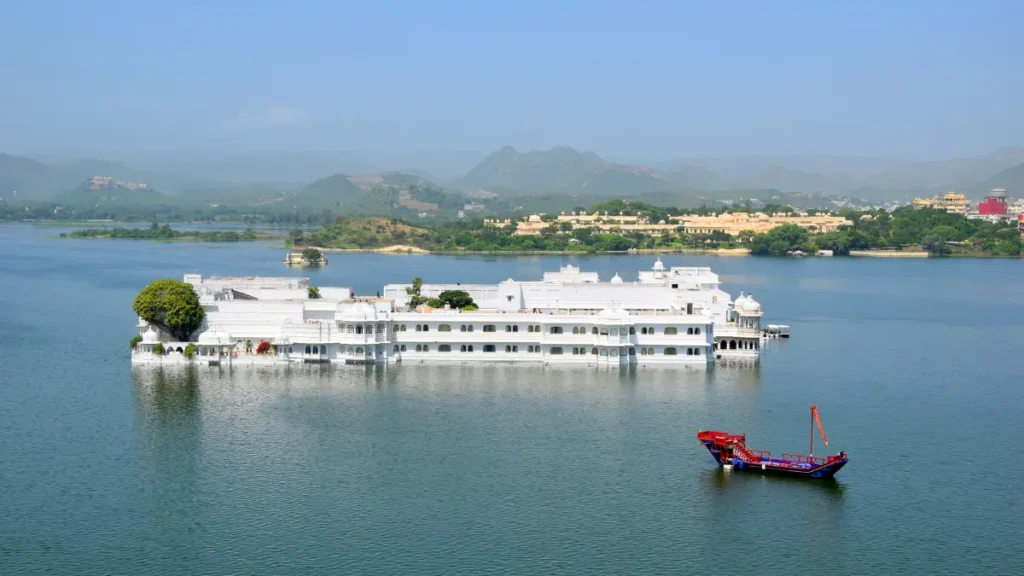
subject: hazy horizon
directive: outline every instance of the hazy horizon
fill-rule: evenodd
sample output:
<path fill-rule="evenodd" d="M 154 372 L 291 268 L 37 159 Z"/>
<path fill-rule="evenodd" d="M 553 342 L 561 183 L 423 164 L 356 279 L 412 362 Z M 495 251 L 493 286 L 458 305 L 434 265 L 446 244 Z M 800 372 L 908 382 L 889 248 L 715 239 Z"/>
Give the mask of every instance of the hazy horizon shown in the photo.
<path fill-rule="evenodd" d="M 144 6 L 104 0 L 87 3 L 13 0 L 0 23 L 5 88 L 0 95 L 0 153 L 121 159 L 166 154 L 248 155 L 263 152 L 298 155 L 362 154 L 368 157 L 480 157 L 508 144 L 522 151 L 567 146 L 626 162 L 658 162 L 681 158 L 805 155 L 928 160 L 981 156 L 1020 143 L 1024 117 L 1019 97 L 1024 84 L 1017 59 L 1023 45 L 1017 29 L 1024 18 L 1024 4 L 1010 1 L 889 3 L 873 1 L 842 6 L 809 2 L 723 6 L 690 2 L 563 2 L 556 6 L 533 1 L 506 6 L 437 2 L 429 4 L 312 1 L 288 7 L 257 3 L 152 2 Z"/>

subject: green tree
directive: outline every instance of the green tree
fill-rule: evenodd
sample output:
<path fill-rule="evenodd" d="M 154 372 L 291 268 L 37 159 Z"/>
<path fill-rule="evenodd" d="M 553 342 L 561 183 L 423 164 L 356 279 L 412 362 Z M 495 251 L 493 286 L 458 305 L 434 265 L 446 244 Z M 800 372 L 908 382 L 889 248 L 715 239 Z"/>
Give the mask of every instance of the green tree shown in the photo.
<path fill-rule="evenodd" d="M 460 290 L 445 290 L 437 297 L 443 305 L 447 305 L 454 309 L 464 309 L 467 307 L 475 304 L 472 298 L 467 292 Z"/>
<path fill-rule="evenodd" d="M 196 344 L 190 343 L 183 349 L 183 354 L 186 358 L 190 359 L 194 357 L 197 351 Z"/>
<path fill-rule="evenodd" d="M 172 279 L 154 281 L 140 291 L 133 303 L 133 309 L 144 321 L 162 328 L 181 341 L 186 341 L 202 324 L 205 314 L 198 297 L 190 284 Z"/>
<path fill-rule="evenodd" d="M 320 299 L 321 297 L 319 287 L 311 285 L 307 287 L 307 297 L 310 299 Z"/>
<path fill-rule="evenodd" d="M 413 308 L 422 305 L 427 301 L 421 294 L 422 286 L 423 282 L 422 278 L 417 276 L 412 280 L 412 286 L 406 288 L 406 292 L 409 297 L 408 302 L 408 307 Z"/>
<path fill-rule="evenodd" d="M 950 253 L 950 248 L 946 241 L 943 237 L 936 235 L 930 235 L 921 240 L 922 247 L 931 255 L 935 256 L 946 255 Z"/>
<path fill-rule="evenodd" d="M 165 348 L 162 342 L 158 342 L 153 346 L 152 351 L 153 353 L 159 355 L 164 355 L 166 352 Z"/>
<path fill-rule="evenodd" d="M 305 261 L 310 264 L 320 264 L 322 261 L 322 255 L 321 251 L 315 248 L 306 248 L 302 250 L 302 255 Z"/>

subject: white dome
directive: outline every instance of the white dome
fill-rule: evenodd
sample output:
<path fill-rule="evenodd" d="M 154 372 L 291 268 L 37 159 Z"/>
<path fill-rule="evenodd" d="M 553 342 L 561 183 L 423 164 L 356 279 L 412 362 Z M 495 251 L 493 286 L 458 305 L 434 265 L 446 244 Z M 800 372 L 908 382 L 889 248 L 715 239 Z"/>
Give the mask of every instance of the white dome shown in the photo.
<path fill-rule="evenodd" d="M 734 309 L 742 309 L 745 304 L 747 299 L 742 290 L 740 294 L 737 298 L 734 303 Z"/>
<path fill-rule="evenodd" d="M 213 344 L 230 343 L 230 335 L 222 332 L 207 331 L 199 335 L 198 343 L 203 344 Z"/>
<path fill-rule="evenodd" d="M 143 335 L 143 343 L 156 343 L 159 341 L 157 332 L 150 326 L 147 330 Z"/>
<path fill-rule="evenodd" d="M 750 313 L 756 313 L 761 311 L 761 305 L 751 296 L 746 299 L 743 308 L 744 311 Z"/>
<path fill-rule="evenodd" d="M 612 279 L 610 281 L 611 284 L 622 284 L 623 282 L 622 278 L 616 273 Z"/>
<path fill-rule="evenodd" d="M 665 268 L 659 257 L 653 266 L 653 270 L 658 271 L 663 271 Z"/>
<path fill-rule="evenodd" d="M 630 316 L 629 312 L 623 309 L 619 308 L 607 308 L 598 313 L 598 317 L 602 318 L 611 319 L 620 319 L 627 318 Z"/>

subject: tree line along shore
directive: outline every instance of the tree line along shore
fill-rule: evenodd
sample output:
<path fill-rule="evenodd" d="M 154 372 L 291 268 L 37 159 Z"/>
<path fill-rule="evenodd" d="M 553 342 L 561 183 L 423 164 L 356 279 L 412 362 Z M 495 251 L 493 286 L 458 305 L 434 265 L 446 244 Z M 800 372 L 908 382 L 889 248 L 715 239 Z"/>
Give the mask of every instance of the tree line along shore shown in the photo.
<path fill-rule="evenodd" d="M 794 224 L 783 224 L 763 233 L 743 232 L 735 236 L 717 230 L 706 234 L 688 233 L 682 228 L 655 234 L 578 227 L 568 231 L 553 224 L 537 235 L 515 235 L 516 219 L 503 227 L 485 226 L 482 220 L 440 222 L 429 226 L 381 217 L 339 217 L 316 230 L 294 229 L 283 238 L 287 246 L 300 249 L 310 247 L 326 250 L 451 253 L 561 254 L 671 252 L 734 254 L 748 253 L 756 256 L 813 255 L 825 250 L 836 256 L 867 255 L 1021 257 L 1022 250 L 1021 235 L 1014 223 L 974 220 L 938 209 L 905 207 L 894 210 L 843 210 L 838 213 L 852 223 L 830 232 L 816 232 Z M 223 242 L 279 239 L 283 236 L 251 231 L 176 231 L 166 224 L 144 228 L 100 228 L 64 233 L 61 237 Z M 647 205 L 641 202 L 615 201 L 594 206 L 592 212 L 614 206 L 622 215 L 651 214 L 669 222 L 684 211 Z"/>

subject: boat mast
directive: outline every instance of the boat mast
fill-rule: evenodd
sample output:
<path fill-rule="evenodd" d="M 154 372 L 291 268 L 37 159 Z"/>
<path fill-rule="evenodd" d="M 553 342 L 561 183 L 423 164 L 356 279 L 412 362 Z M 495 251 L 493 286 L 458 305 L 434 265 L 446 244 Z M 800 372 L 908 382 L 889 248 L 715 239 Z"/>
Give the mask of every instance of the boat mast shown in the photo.
<path fill-rule="evenodd" d="M 810 409 L 810 448 L 809 455 L 813 457 L 814 432 L 814 412 L 815 406 L 812 405 Z"/>

